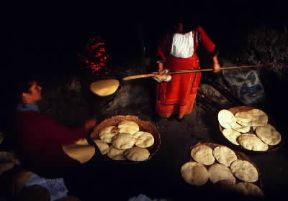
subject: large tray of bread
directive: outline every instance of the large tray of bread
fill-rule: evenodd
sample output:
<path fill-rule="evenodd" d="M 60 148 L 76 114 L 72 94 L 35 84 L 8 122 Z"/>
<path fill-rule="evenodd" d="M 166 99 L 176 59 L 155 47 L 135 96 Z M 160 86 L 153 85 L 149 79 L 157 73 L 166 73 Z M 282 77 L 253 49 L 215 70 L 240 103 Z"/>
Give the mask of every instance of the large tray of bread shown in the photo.
<path fill-rule="evenodd" d="M 260 173 L 257 167 L 244 153 L 232 150 L 226 146 L 219 144 L 207 142 L 201 142 L 190 147 L 189 158 L 181 167 L 180 171 L 183 179 L 187 184 L 200 187 L 214 186 L 220 186 L 226 190 L 238 194 L 246 196 L 260 197 L 264 196 L 260 177 Z"/>
<path fill-rule="evenodd" d="M 222 135 L 233 145 L 242 149 L 246 151 L 257 152 L 265 152 L 269 151 L 274 150 L 279 147 L 283 144 L 283 136 L 277 129 L 274 125 L 275 123 L 272 119 L 268 117 L 267 113 L 260 109 L 255 108 L 246 106 L 239 106 L 228 109 L 223 109 L 218 112 L 218 117 L 219 127 Z"/>
<path fill-rule="evenodd" d="M 146 121 L 141 119 L 136 116 L 130 115 L 116 115 L 106 119 L 99 123 L 90 134 L 90 137 L 95 144 L 99 149 L 104 158 L 108 160 L 120 161 L 124 163 L 132 163 L 146 161 L 152 158 L 153 155 L 157 152 L 160 147 L 161 141 L 159 132 L 154 123 L 150 121 Z"/>

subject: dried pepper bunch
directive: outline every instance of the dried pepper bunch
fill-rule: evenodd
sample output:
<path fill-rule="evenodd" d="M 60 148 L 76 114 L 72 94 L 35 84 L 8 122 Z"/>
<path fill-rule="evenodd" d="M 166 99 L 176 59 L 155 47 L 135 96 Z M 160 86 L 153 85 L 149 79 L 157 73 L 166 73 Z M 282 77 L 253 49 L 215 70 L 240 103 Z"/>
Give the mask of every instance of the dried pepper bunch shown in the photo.
<path fill-rule="evenodd" d="M 81 60 L 85 67 L 89 68 L 92 72 L 93 73 L 97 73 L 107 65 L 108 57 L 108 53 L 107 53 L 105 41 L 101 38 L 96 36 L 97 37 L 93 37 L 89 38 L 89 40 L 81 56 Z"/>

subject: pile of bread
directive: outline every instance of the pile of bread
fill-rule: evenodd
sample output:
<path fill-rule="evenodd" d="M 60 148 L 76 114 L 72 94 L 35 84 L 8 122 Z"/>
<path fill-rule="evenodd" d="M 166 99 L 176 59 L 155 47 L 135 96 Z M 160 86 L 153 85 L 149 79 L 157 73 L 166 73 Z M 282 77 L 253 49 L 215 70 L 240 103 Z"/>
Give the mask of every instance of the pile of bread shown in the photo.
<path fill-rule="evenodd" d="M 259 109 L 251 108 L 248 109 L 244 107 L 245 109 L 234 110 L 236 111 L 223 109 L 218 112 L 218 120 L 220 125 L 220 129 L 224 136 L 232 143 L 240 146 L 247 150 L 256 151 L 266 151 L 277 145 L 281 142 L 281 135 L 272 125 L 268 123 L 268 115 L 263 111 Z"/>
<path fill-rule="evenodd" d="M 139 125 L 135 121 L 127 120 L 123 120 L 116 124 L 118 125 L 113 125 L 105 127 L 100 130 L 98 134 L 92 134 L 92 136 L 97 136 L 97 138 L 93 140 L 103 155 L 107 155 L 110 159 L 115 160 L 125 160 L 127 159 L 131 161 L 144 161 L 150 158 L 150 152 L 148 148 L 153 146 L 154 142 L 154 138 L 152 134 L 143 130 L 141 132 Z M 92 131 L 96 133 L 96 130 Z"/>
<path fill-rule="evenodd" d="M 188 183 L 192 185 L 201 186 L 209 183 L 216 184 L 226 184 L 228 189 L 245 195 L 258 196 L 264 196 L 262 191 L 257 184 L 259 177 L 258 171 L 256 167 L 250 162 L 237 155 L 234 151 L 229 148 L 225 146 L 221 145 L 206 143 L 199 143 L 192 147 L 191 152 L 191 160 L 183 164 L 181 168 L 181 174 L 183 179 Z"/>

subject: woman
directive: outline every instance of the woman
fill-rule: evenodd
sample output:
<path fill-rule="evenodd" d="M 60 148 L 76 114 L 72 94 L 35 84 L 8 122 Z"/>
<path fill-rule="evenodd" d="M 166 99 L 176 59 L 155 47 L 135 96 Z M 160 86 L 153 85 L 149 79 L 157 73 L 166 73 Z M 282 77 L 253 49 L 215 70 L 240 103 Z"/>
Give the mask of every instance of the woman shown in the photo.
<path fill-rule="evenodd" d="M 173 31 L 165 35 L 157 50 L 157 54 L 160 59 L 158 70 L 160 72 L 165 68 L 170 71 L 178 71 L 185 70 L 200 69 L 200 65 L 198 56 L 196 52 L 201 44 L 211 57 L 213 62 L 214 73 L 220 71 L 220 67 L 216 53 L 216 46 L 201 26 L 196 27 L 194 30 L 185 31 L 184 26 L 182 22 L 177 22 L 174 27 Z M 156 111 L 160 117 L 168 118 L 173 114 L 177 114 L 178 118 L 181 119 L 186 115 L 192 112 L 193 107 L 201 77 L 201 72 L 196 73 L 174 74 L 170 82 L 162 82 L 157 85 L 156 106 Z"/>

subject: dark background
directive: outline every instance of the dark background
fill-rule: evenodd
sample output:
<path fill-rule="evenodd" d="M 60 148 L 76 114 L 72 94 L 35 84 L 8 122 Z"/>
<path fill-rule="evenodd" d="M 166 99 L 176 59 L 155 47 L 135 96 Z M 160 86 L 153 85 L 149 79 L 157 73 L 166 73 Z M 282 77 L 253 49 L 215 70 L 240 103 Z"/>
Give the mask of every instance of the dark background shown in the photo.
<path fill-rule="evenodd" d="M 155 43 L 161 34 L 174 18 L 181 16 L 202 25 L 223 51 L 228 51 L 237 47 L 237 42 L 241 36 L 257 26 L 264 24 L 270 24 L 274 26 L 287 25 L 287 15 L 285 10 L 284 1 L 250 1 L 246 0 L 216 1 L 209 0 L 203 1 L 143 1 L 110 1 L 24 1 L 12 1 L 2 3 L 1 10 L 1 61 L 5 63 L 1 64 L 1 70 L 8 71 L 32 69 L 50 69 L 77 68 L 76 59 L 77 54 L 91 35 L 102 35 L 108 42 L 114 59 L 138 56 L 142 53 L 143 43 L 146 48 L 146 54 L 152 54 Z"/>
<path fill-rule="evenodd" d="M 120 68 L 126 61 L 141 58 L 144 53 L 146 57 L 153 57 L 154 50 L 158 39 L 174 19 L 181 16 L 203 26 L 218 46 L 221 53 L 232 53 L 240 48 L 244 36 L 252 30 L 262 25 L 267 25 L 278 28 L 288 25 L 288 15 L 283 1 L 261 1 L 245 0 L 215 1 L 209 0 L 185 1 L 181 0 L 169 1 L 152 1 L 136 0 L 131 2 L 125 1 L 112 1 L 108 0 L 87 2 L 81 1 L 16 1 L 2 2 L 0 6 L 0 49 L 1 53 L 0 60 L 0 84 L 1 88 L 0 107 L 0 129 L 5 128 L 9 118 L 5 115 L 10 114 L 13 107 L 9 99 L 9 93 L 15 79 L 28 74 L 41 72 L 48 79 L 63 78 L 65 74 L 77 73 L 80 68 L 77 55 L 86 43 L 89 37 L 95 35 L 101 35 L 108 42 L 110 53 L 110 58 L 115 66 Z M 189 140 L 197 141 L 189 137 L 192 132 L 199 133 L 199 137 L 205 139 L 197 129 L 197 122 L 191 121 L 194 125 L 190 125 L 188 120 L 181 122 L 173 119 L 169 121 L 162 120 L 162 131 L 171 130 L 171 134 L 163 138 L 163 150 L 167 152 L 166 159 L 170 162 L 179 160 L 180 147 L 184 144 L 188 149 Z M 271 152 L 267 155 L 255 155 L 253 159 L 262 167 L 262 174 L 266 176 L 266 188 L 273 192 L 285 192 L 287 184 L 281 182 L 287 177 L 286 170 L 288 165 L 282 161 L 286 161 L 287 151 L 285 150 L 280 154 L 276 152 Z M 159 154 L 160 167 L 156 157 L 157 170 L 162 171 L 167 180 L 167 187 L 174 178 L 169 176 L 170 172 L 177 173 L 172 166 L 170 171 L 163 171 L 166 167 Z M 75 182 L 76 187 L 87 185 L 87 181 L 92 183 L 99 178 L 87 173 L 85 177 L 79 173 L 80 182 Z M 175 147 L 175 140 L 173 132 L 177 132 L 179 128 L 185 131 Z M 143 99 L 144 94 L 139 92 L 139 96 L 134 96 L 132 100 L 145 106 Z M 148 163 L 139 170 L 146 174 L 155 167 Z M 151 185 L 154 193 L 157 186 L 161 184 L 160 180 Z M 167 189 L 175 192 L 183 186 L 174 189 L 174 185 Z M 271 87 L 277 100 L 276 90 Z M 274 164 L 279 164 L 283 164 L 275 169 Z M 125 110 L 120 108 L 117 112 L 121 113 Z M 96 168 L 92 166 L 90 170 L 94 172 Z M 94 185 L 88 188 L 93 192 Z M 57 105 L 66 106 L 65 102 Z M 183 181 L 171 182 L 172 183 L 180 183 Z M 141 187 L 135 186 L 136 191 Z M 197 110 L 192 114 L 197 115 Z M 136 85 L 132 88 L 137 90 Z M 136 108 L 141 111 L 141 107 Z"/>
<path fill-rule="evenodd" d="M 11 102 L 9 98 L 10 89 L 17 76 L 22 76 L 33 73 L 40 73 L 50 80 L 57 75 L 77 74 L 80 68 L 78 55 L 86 44 L 90 36 L 101 35 L 107 42 L 110 58 L 110 62 L 119 69 L 129 60 L 155 56 L 154 52 L 157 42 L 161 35 L 175 18 L 181 17 L 203 26 L 217 45 L 222 54 L 229 53 L 233 55 L 233 51 L 239 50 L 244 36 L 252 30 L 262 25 L 277 27 L 287 26 L 288 20 L 288 15 L 285 9 L 284 1 L 251 1 L 245 0 L 215 1 L 210 0 L 200 1 L 186 1 L 182 0 L 168 1 L 161 0 L 113 1 L 109 0 L 95 1 L 57 1 L 2 1 L 0 5 L 0 62 L 1 110 L 0 114 L 1 126 L 5 124 L 5 114 L 10 111 Z M 62 79 L 61 76 L 54 79 Z"/>

